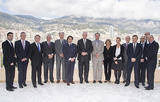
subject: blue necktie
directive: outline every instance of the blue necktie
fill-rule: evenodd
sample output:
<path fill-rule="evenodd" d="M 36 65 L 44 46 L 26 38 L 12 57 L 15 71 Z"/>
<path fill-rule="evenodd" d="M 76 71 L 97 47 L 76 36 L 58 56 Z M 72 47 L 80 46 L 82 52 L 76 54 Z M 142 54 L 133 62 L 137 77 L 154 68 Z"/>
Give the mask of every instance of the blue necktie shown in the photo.
<path fill-rule="evenodd" d="M 38 44 L 38 50 L 40 53 L 41 48 L 40 50 L 40 44 Z"/>

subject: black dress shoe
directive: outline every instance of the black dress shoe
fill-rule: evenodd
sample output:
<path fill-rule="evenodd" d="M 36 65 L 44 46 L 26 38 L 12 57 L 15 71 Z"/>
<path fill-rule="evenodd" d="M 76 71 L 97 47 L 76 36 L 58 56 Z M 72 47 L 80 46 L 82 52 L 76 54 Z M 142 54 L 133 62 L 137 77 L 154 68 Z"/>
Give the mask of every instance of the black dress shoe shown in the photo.
<path fill-rule="evenodd" d="M 82 82 L 84 81 L 80 81 L 80 84 L 84 83 Z"/>
<path fill-rule="evenodd" d="M 89 81 L 84 81 L 87 83 L 89 83 Z"/>
<path fill-rule="evenodd" d="M 45 85 L 43 83 L 39 83 L 39 85 Z"/>
<path fill-rule="evenodd" d="M 54 83 L 54 81 L 49 81 L 52 83 Z"/>
<path fill-rule="evenodd" d="M 11 88 L 13 89 L 17 89 L 17 87 L 12 86 Z"/>
<path fill-rule="evenodd" d="M 137 88 L 139 88 L 139 86 L 137 85 L 134 86 Z"/>
<path fill-rule="evenodd" d="M 126 83 L 125 86 L 129 86 L 129 83 Z"/>
<path fill-rule="evenodd" d="M 150 87 L 146 87 L 145 90 L 152 90 L 154 89 Z"/>
<path fill-rule="evenodd" d="M 145 86 L 145 83 L 142 83 L 142 86 Z"/>
<path fill-rule="evenodd" d="M 120 84 L 120 81 L 118 79 L 117 84 Z"/>
<path fill-rule="evenodd" d="M 126 83 L 125 79 L 123 82 L 124 83 Z"/>
<path fill-rule="evenodd" d="M 25 83 L 22 85 L 26 87 L 28 85 Z"/>
<path fill-rule="evenodd" d="M 35 85 L 32 86 L 35 88 L 37 88 L 37 86 Z"/>
<path fill-rule="evenodd" d="M 102 84 L 102 81 L 98 81 L 98 82 Z"/>
<path fill-rule="evenodd" d="M 15 91 L 11 88 L 6 88 L 7 91 Z"/>
<path fill-rule="evenodd" d="M 19 88 L 23 88 L 23 86 L 21 85 L 19 85 Z"/>
<path fill-rule="evenodd" d="M 117 84 L 117 80 L 113 83 Z"/>
<path fill-rule="evenodd" d="M 47 83 L 47 81 L 44 81 L 44 83 Z"/>
<path fill-rule="evenodd" d="M 96 83 L 95 79 L 93 82 L 94 83 Z"/>

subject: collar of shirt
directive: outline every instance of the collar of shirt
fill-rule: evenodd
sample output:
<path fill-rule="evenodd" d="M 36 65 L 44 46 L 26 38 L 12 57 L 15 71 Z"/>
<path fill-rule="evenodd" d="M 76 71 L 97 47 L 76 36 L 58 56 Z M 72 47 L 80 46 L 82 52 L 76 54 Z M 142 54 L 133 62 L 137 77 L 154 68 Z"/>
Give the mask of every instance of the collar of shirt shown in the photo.
<path fill-rule="evenodd" d="M 37 46 L 41 44 L 40 43 L 36 42 L 35 42 Z"/>
<path fill-rule="evenodd" d="M 73 44 L 72 43 L 68 43 L 69 46 Z"/>
<path fill-rule="evenodd" d="M 25 40 L 23 40 L 21 40 L 21 43 L 23 43 L 23 41 L 24 41 L 24 45 L 25 44 Z"/>
<path fill-rule="evenodd" d="M 47 40 L 47 44 L 50 44 L 52 42 L 48 42 Z"/>
<path fill-rule="evenodd" d="M 135 45 L 136 47 L 137 43 L 138 42 L 134 43 L 133 42 L 133 47 Z"/>
<path fill-rule="evenodd" d="M 155 41 L 153 40 L 152 42 L 148 42 L 151 44 Z"/>
<path fill-rule="evenodd" d="M 10 44 L 12 47 L 12 44 L 10 40 L 7 40 Z"/>

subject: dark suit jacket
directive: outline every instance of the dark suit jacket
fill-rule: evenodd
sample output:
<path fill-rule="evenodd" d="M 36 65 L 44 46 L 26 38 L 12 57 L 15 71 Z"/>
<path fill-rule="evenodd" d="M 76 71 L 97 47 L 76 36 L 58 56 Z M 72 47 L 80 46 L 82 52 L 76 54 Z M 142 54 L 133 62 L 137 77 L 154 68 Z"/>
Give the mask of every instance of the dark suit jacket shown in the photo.
<path fill-rule="evenodd" d="M 39 53 L 38 48 L 35 42 L 30 45 L 29 56 L 31 61 L 31 65 L 34 66 L 41 66 L 42 64 L 42 46 L 40 43 L 41 49 L 41 50 Z"/>
<path fill-rule="evenodd" d="M 55 55 L 55 44 L 52 42 L 51 41 L 49 46 L 46 40 L 45 42 L 42 43 L 42 47 L 43 57 L 43 61 L 50 61 L 50 60 L 54 61 L 54 55 L 52 59 L 48 59 L 48 54 L 51 54 Z"/>
<path fill-rule="evenodd" d="M 5 67 L 5 68 L 9 67 L 11 63 L 14 63 L 15 66 L 16 60 L 15 55 L 15 51 L 14 47 L 10 45 L 10 44 L 7 40 L 2 43 L 3 55 L 3 63 Z M 13 44 L 12 43 L 12 45 L 13 45 Z"/>
<path fill-rule="evenodd" d="M 75 57 L 76 59 L 77 53 L 77 48 L 76 44 L 74 44 L 72 43 L 69 47 L 69 44 L 67 43 L 63 45 L 63 50 L 65 61 L 69 61 L 69 58 L 71 58 Z"/>
<path fill-rule="evenodd" d="M 80 59 L 84 56 L 81 55 L 82 52 L 86 52 L 88 53 L 87 57 L 89 61 L 91 58 L 91 54 L 93 50 L 93 48 L 91 40 L 87 39 L 86 40 L 86 49 L 84 43 L 83 44 L 83 39 L 81 39 L 78 41 L 77 48 L 78 56 L 78 60 L 82 60 Z"/>
<path fill-rule="evenodd" d="M 25 48 L 24 50 L 21 42 L 21 40 L 19 40 L 15 42 L 15 50 L 17 58 L 17 61 L 20 62 L 21 62 L 22 57 L 23 58 L 27 58 L 27 62 L 26 60 L 27 63 L 29 59 L 29 51 L 30 43 L 27 41 L 25 41 Z"/>
<path fill-rule="evenodd" d="M 133 47 L 133 43 L 130 43 L 128 46 L 127 53 L 128 57 L 128 61 L 131 62 L 131 58 L 135 58 L 136 60 L 136 62 L 140 60 L 142 53 L 142 47 L 140 43 L 137 43 L 135 53 L 134 52 Z"/>
<path fill-rule="evenodd" d="M 104 61 L 107 61 L 108 62 L 113 60 L 113 47 L 111 45 L 108 51 L 105 45 L 104 48 L 104 52 L 103 53 L 104 57 Z"/>
<path fill-rule="evenodd" d="M 113 48 L 113 58 L 116 57 L 116 58 L 120 58 L 121 57 L 122 58 L 122 62 L 124 62 L 125 61 L 124 56 L 124 49 L 125 49 L 123 45 L 120 46 L 120 53 L 117 57 L 115 56 L 116 50 L 116 46 L 118 45 L 114 45 Z"/>
<path fill-rule="evenodd" d="M 147 58 L 147 61 L 150 62 L 151 62 L 156 65 L 157 61 L 157 55 L 159 47 L 159 44 L 155 41 L 152 42 L 152 43 L 148 45 L 148 47 L 146 51 L 146 54 L 145 54 Z"/>
<path fill-rule="evenodd" d="M 141 59 L 145 59 L 146 55 L 146 53 L 145 53 L 147 50 L 148 44 L 146 43 L 144 43 L 144 47 L 143 49 L 143 44 L 140 43 L 142 48 L 142 52 Z"/>

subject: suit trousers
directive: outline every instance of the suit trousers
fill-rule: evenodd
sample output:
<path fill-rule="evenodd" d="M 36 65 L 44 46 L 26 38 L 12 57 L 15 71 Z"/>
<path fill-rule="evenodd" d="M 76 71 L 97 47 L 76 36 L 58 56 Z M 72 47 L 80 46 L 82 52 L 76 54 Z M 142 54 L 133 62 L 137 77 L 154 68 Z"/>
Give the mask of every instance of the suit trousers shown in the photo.
<path fill-rule="evenodd" d="M 102 68 L 103 60 L 93 59 L 93 80 L 97 81 L 101 81 L 102 79 Z"/>
<path fill-rule="evenodd" d="M 50 81 L 54 81 L 53 74 L 54 67 L 54 63 L 51 59 L 51 61 L 44 61 L 44 81 L 46 81 L 47 83 L 48 79 L 48 73 L 49 71 L 49 75 Z"/>
<path fill-rule="evenodd" d="M 19 85 L 25 84 L 26 83 L 26 79 L 27 71 L 28 62 L 23 62 L 25 63 L 21 62 L 18 62 L 18 81 Z"/>
<path fill-rule="evenodd" d="M 89 60 L 87 59 L 82 59 L 82 57 L 79 61 L 78 65 L 79 67 L 79 74 L 80 82 L 84 81 L 83 80 L 83 75 L 84 75 L 84 80 L 87 81 L 88 81 L 89 69 Z M 84 74 L 83 74 L 83 73 L 84 73 Z"/>
<path fill-rule="evenodd" d="M 41 82 L 41 65 L 32 65 L 32 84 L 35 85 L 36 85 L 36 75 L 38 78 L 38 84 L 42 83 Z"/>
<path fill-rule="evenodd" d="M 130 83 L 131 75 L 133 67 L 134 69 L 134 78 L 135 82 L 134 80 L 135 85 L 139 85 L 139 63 L 137 60 L 136 62 L 132 63 L 134 62 L 128 62 L 127 73 L 127 83 Z"/>
<path fill-rule="evenodd" d="M 5 70 L 6 82 L 6 88 L 11 88 L 13 85 L 15 74 L 15 66 L 5 66 Z"/>
<path fill-rule="evenodd" d="M 66 80 L 65 71 L 65 65 L 64 58 L 63 58 L 56 56 L 56 72 L 57 80 L 61 80 L 61 65 L 62 67 L 62 80 Z"/>
<path fill-rule="evenodd" d="M 66 82 L 69 83 L 73 82 L 74 68 L 75 62 L 65 61 L 65 65 L 66 71 L 65 69 L 66 73 L 65 71 L 66 77 Z"/>

